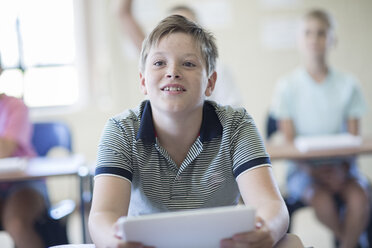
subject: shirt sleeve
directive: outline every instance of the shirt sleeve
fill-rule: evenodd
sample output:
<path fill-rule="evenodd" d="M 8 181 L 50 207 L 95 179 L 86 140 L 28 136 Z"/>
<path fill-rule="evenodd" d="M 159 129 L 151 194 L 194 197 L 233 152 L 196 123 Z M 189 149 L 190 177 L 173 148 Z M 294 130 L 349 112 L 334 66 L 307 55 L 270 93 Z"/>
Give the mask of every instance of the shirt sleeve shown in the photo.
<path fill-rule="evenodd" d="M 291 103 L 291 94 L 290 89 L 288 86 L 289 82 L 287 80 L 283 79 L 279 81 L 278 81 L 274 94 L 272 102 L 270 111 L 274 118 L 279 120 L 283 119 L 287 119 L 291 118 L 291 111 L 290 113 L 291 106 L 290 101 Z"/>
<path fill-rule="evenodd" d="M 246 171 L 260 166 L 270 166 L 271 162 L 269 156 L 266 151 L 264 145 L 263 140 L 259 133 L 257 128 L 252 118 L 244 110 L 244 114 L 241 119 L 239 124 L 234 133 L 232 137 L 231 144 L 231 150 L 233 161 L 233 172 L 236 179 L 240 174 Z"/>
<path fill-rule="evenodd" d="M 3 128 L 2 133 L 2 137 L 8 139 L 15 141 L 18 145 L 18 149 L 23 149 L 26 147 L 30 146 L 30 142 L 32 133 L 32 126 L 29 119 L 28 110 L 27 106 L 19 99 L 9 100 L 8 114 L 7 119 Z"/>
<path fill-rule="evenodd" d="M 346 111 L 346 115 L 348 119 L 353 118 L 361 118 L 364 113 L 365 113 L 367 109 L 367 105 L 363 96 L 362 92 L 356 79 L 354 79 L 354 83 L 352 88 L 350 97 L 349 102 L 347 105 Z"/>
<path fill-rule="evenodd" d="M 130 139 L 127 134 L 125 129 L 120 123 L 113 119 L 110 119 L 106 124 L 103 131 L 99 145 L 98 150 L 96 171 L 95 172 L 95 176 L 104 175 L 109 175 L 116 176 L 132 181 L 133 170 L 132 166 L 131 151 L 131 144 Z"/>

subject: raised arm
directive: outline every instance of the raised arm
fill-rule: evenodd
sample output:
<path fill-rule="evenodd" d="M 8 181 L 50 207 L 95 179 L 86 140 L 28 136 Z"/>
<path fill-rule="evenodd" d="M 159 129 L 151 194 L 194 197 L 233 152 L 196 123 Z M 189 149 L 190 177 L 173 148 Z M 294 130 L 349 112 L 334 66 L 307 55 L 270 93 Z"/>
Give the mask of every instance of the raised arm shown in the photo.
<path fill-rule="evenodd" d="M 256 245 L 252 247 L 271 247 L 279 241 L 285 234 L 287 230 L 289 221 L 288 212 L 277 186 L 274 180 L 271 167 L 259 167 L 246 172 L 238 177 L 237 181 L 241 195 L 245 204 L 256 208 L 257 210 L 256 230 L 249 233 L 238 235 L 234 238 Z"/>
<path fill-rule="evenodd" d="M 113 176 L 107 176 L 103 175 L 95 178 L 93 197 L 92 206 L 89 218 L 89 230 L 93 241 L 97 248 L 104 247 L 142 247 L 137 244 L 126 244 L 117 237 L 115 235 L 115 223 L 119 217 L 127 215 L 130 198 L 130 194 L 131 186 L 130 182 L 124 179 Z"/>
<path fill-rule="evenodd" d="M 120 21 L 123 27 L 123 31 L 128 35 L 138 50 L 138 52 L 140 52 L 142 45 L 142 43 L 145 38 L 145 36 L 144 32 L 137 21 L 134 17 L 132 13 L 132 0 L 120 0 L 119 11 L 119 15 Z"/>

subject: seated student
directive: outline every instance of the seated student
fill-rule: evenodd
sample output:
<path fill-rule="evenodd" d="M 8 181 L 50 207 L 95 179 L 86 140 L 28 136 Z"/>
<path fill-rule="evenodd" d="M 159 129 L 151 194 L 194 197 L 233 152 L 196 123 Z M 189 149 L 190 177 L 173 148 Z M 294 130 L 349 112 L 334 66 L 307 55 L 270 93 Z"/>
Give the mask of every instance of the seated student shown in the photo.
<path fill-rule="evenodd" d="M 242 97 L 238 87 L 235 82 L 234 78 L 231 71 L 227 66 L 218 61 L 216 66 L 216 70 L 218 74 L 217 84 L 212 95 L 206 99 L 212 100 L 222 105 L 230 105 L 234 107 L 243 107 L 243 102 Z M 120 20 L 123 26 L 123 31 L 128 34 L 133 43 L 140 53 L 141 49 L 142 43 L 145 38 L 145 34 L 144 32 L 135 18 L 132 13 L 132 6 L 133 0 L 121 0 L 119 8 L 118 8 Z M 193 21 L 198 22 L 197 16 L 194 10 L 189 7 L 185 5 L 174 5 L 169 11 L 170 14 L 183 16 Z"/>
<path fill-rule="evenodd" d="M 342 73 L 329 66 L 327 59 L 328 53 L 334 43 L 334 26 L 333 21 L 328 13 L 322 10 L 315 9 L 308 12 L 303 18 L 300 35 L 300 51 L 305 63 L 288 76 L 279 81 L 276 93 L 273 102 L 273 112 L 275 117 L 279 122 L 279 127 L 288 141 L 292 142 L 296 136 L 323 135 L 348 132 L 354 135 L 359 135 L 359 120 L 365 110 L 365 103 L 361 91 L 355 78 L 350 75 Z M 366 227 L 370 209 L 367 192 L 367 183 L 365 178 L 358 172 L 354 158 L 341 158 L 313 161 L 308 161 L 302 165 L 293 163 L 288 176 L 288 195 L 292 200 L 300 200 L 314 208 L 317 218 L 332 231 L 340 243 L 340 247 L 356 247 L 360 235 Z M 345 205 L 345 211 L 341 220 L 334 196 L 340 197 Z"/>
<path fill-rule="evenodd" d="M 97 247 L 142 247 L 137 243 L 126 243 L 115 237 L 115 223 L 120 216 L 139 215 L 170 211 L 236 205 L 241 194 L 245 204 L 255 207 L 257 211 L 256 229 L 252 232 L 242 233 L 221 241 L 221 247 L 231 247 L 252 245 L 252 247 L 271 247 L 281 239 L 287 230 L 288 222 L 288 213 L 273 176 L 269 158 L 252 117 L 243 108 L 235 109 L 228 106 L 223 107 L 212 101 L 206 101 L 204 97 L 212 95 L 216 80 L 215 64 L 218 52 L 213 36 L 198 25 L 181 16 L 173 15 L 162 20 L 150 34 L 144 42 L 140 58 L 140 84 L 143 92 L 150 99 L 141 103 L 138 108 L 128 110 L 110 119 L 105 126 L 99 146 L 92 205 L 89 220 L 90 235 Z"/>
<path fill-rule="evenodd" d="M 17 248 L 33 248 L 44 247 L 42 240 L 36 232 L 34 226 L 35 221 L 44 213 L 46 206 L 45 201 L 43 197 L 46 193 L 46 189 L 44 181 L 33 181 L 11 182 L 0 183 L 0 223 L 4 229 L 8 232 L 14 241 Z M 0 158 L 15 157 L 31 157 L 36 155 L 31 144 L 32 126 L 28 118 L 28 110 L 22 100 L 12 97 L 0 92 Z M 3 71 L 0 64 L 0 76 Z"/>

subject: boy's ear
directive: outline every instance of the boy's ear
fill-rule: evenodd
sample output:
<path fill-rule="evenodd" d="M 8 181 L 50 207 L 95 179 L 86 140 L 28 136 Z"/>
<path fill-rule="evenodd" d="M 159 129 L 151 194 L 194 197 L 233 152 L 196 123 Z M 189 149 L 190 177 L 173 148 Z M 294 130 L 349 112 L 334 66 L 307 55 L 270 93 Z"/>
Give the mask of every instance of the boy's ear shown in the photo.
<path fill-rule="evenodd" d="M 217 73 L 215 70 L 208 79 L 208 82 L 207 87 L 205 91 L 205 95 L 207 96 L 211 96 L 212 93 L 215 87 L 216 82 L 217 78 Z"/>
<path fill-rule="evenodd" d="M 145 78 L 142 73 L 139 73 L 140 79 L 140 86 L 141 90 L 144 95 L 147 95 L 147 90 L 145 80 Z"/>

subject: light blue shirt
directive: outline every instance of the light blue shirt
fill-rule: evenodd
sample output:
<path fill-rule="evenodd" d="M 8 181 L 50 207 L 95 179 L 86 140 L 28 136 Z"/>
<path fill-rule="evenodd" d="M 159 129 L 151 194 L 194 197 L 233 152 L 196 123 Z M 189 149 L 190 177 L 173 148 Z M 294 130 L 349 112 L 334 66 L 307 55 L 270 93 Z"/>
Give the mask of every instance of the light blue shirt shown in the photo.
<path fill-rule="evenodd" d="M 322 83 L 318 83 L 314 81 L 304 68 L 298 68 L 292 73 L 278 82 L 277 88 L 273 99 L 272 112 L 276 119 L 291 119 L 295 127 L 296 135 L 312 135 L 333 134 L 346 131 L 346 120 L 353 118 L 360 118 L 366 110 L 366 104 L 356 79 L 350 75 L 344 74 L 330 68 L 328 75 Z"/>

